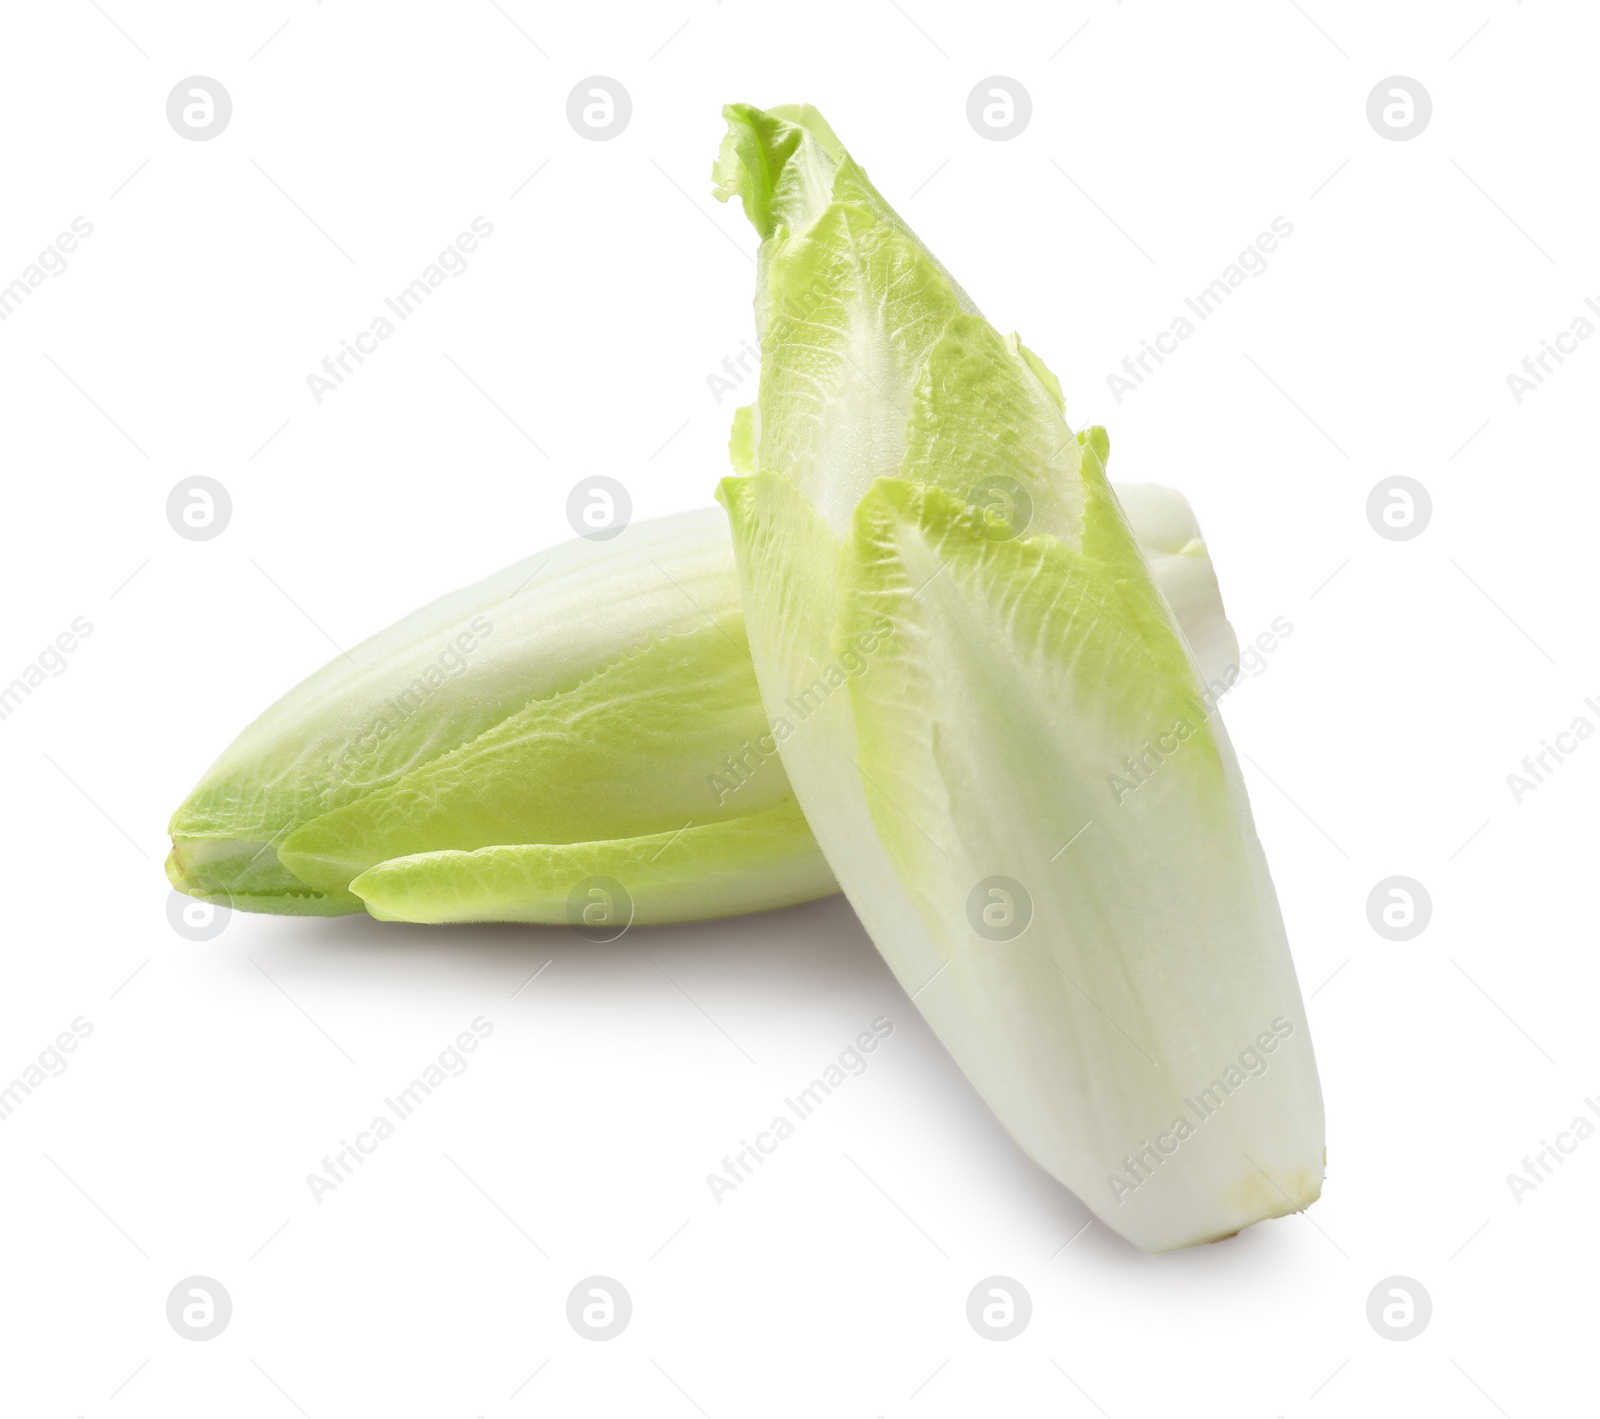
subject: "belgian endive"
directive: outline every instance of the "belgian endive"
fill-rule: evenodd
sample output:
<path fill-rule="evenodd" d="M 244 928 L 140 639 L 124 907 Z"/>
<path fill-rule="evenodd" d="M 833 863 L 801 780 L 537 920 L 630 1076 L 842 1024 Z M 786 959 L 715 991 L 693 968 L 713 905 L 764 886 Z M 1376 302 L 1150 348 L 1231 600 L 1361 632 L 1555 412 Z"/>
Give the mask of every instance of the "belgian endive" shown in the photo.
<path fill-rule="evenodd" d="M 601 939 L 630 925 L 714 917 L 799 903 L 838 889 L 793 796 L 761 704 L 749 655 L 726 516 L 709 508 L 630 526 L 614 540 L 572 540 L 421 609 L 337 658 L 272 706 L 224 752 L 173 817 L 169 878 L 182 892 L 247 910 L 291 914 L 354 913 L 421 922 L 504 920 L 574 924 Z M 1158 576 L 1202 658 L 1210 657 L 1221 685 L 1236 669 L 1236 649 L 1204 545 L 1184 498 L 1167 488 L 1141 484 L 1121 489 Z"/>
<path fill-rule="evenodd" d="M 828 862 L 889 965 L 977 1089 L 1024 1149 L 1115 1230 L 1150 1252 L 1205 1242 L 1312 1203 L 1324 1177 L 1323 1111 L 1312 1049 L 1277 902 L 1231 747 L 1192 657 L 1105 479 L 1106 433 L 1068 429 L 1054 376 L 1015 336 L 1001 336 L 877 191 L 813 108 L 727 108 L 728 132 L 714 172 L 719 197 L 738 196 L 761 239 L 755 305 L 762 360 L 758 402 L 735 422 L 736 475 L 719 489 L 732 524 L 750 651 L 789 780 Z M 852 652 L 865 664 L 803 719 L 795 708 L 807 687 L 832 679 Z"/>

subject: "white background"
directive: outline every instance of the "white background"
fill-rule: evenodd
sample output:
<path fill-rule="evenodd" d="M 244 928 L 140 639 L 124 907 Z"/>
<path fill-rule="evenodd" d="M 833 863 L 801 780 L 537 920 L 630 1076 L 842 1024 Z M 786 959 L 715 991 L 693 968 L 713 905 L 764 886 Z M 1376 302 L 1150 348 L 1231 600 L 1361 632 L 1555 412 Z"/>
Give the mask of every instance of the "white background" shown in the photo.
<path fill-rule="evenodd" d="M 0 728 L 7 896 L 0 1071 L 8 1079 L 80 1015 L 94 1032 L 0 1127 L 5 1242 L 0 1409 L 25 1416 L 911 1415 L 1533 1415 L 1589 1408 L 1599 1140 L 1518 1203 L 1505 1179 L 1599 1094 L 1591 808 L 1600 744 L 1592 739 L 1518 805 L 1505 776 L 1600 694 L 1592 618 L 1595 340 L 1517 404 L 1505 376 L 1600 294 L 1595 15 L 1576 3 L 943 4 L 943 0 L 631 5 L 105 2 L 6 9 L 4 283 L 82 214 L 94 233 L 0 328 L 6 482 L 0 680 L 9 681 L 79 615 L 94 631 Z M 996 325 L 1019 330 L 1063 378 L 1072 423 L 1109 425 L 1115 477 L 1180 485 L 1196 507 L 1243 638 L 1286 616 L 1295 630 L 1225 706 L 1286 912 L 1328 1099 L 1329 1181 L 1315 1209 L 1196 1251 L 1147 1259 L 1104 1230 L 1011 1144 L 920 1021 L 841 901 L 709 926 L 635 931 L 608 948 L 538 928 L 431 929 L 237 915 L 214 943 L 186 942 L 167 923 L 164 820 L 217 752 L 260 709 L 335 653 L 431 598 L 567 536 L 565 496 L 585 473 L 622 479 L 643 517 L 709 502 L 734 398 L 716 404 L 705 378 L 751 336 L 752 232 L 707 193 L 723 101 L 812 101 Z M 895 1028 L 872 1062 L 720 1207 L 704 1178 L 880 1014 Z M 495 1027 L 472 1061 L 335 1193 L 315 1203 L 304 1179 L 479 1014 Z M 480 213 L 495 225 L 470 264 L 320 406 L 305 379 Z M 1105 379 L 1278 215 L 1294 224 L 1270 265 L 1120 404 Z M 231 490 L 234 520 L 215 541 L 184 541 L 165 522 L 168 490 L 201 473 Z M 1393 873 L 1425 883 L 1434 917 L 1418 939 L 1396 945 L 1369 928 L 1366 894 Z M 1414 541 L 1384 541 L 1365 520 L 1368 490 L 1401 473 L 1431 490 L 1433 521 Z M 1002 1273 L 1028 1289 L 1033 1322 L 1009 1343 L 980 1339 L 964 1316 L 973 1283 Z M 564 1315 L 568 1290 L 597 1273 L 629 1289 L 633 1322 L 610 1343 L 581 1339 Z M 568 91 L 598 73 L 628 88 L 634 117 L 614 141 L 586 142 L 565 119 Z M 214 1341 L 191 1343 L 166 1322 L 167 1292 L 196 1273 L 227 1287 L 234 1318 Z M 1030 90 L 1033 121 L 1015 140 L 986 141 L 966 121 L 968 91 L 998 73 Z M 1367 93 L 1391 74 L 1419 79 L 1435 107 L 1420 137 L 1388 142 L 1366 120 Z M 1367 1294 L 1387 1276 L 1415 1277 L 1434 1302 L 1428 1330 L 1397 1344 L 1368 1325 Z M 227 131 L 190 143 L 167 124 L 168 91 L 198 73 L 232 94 Z"/>

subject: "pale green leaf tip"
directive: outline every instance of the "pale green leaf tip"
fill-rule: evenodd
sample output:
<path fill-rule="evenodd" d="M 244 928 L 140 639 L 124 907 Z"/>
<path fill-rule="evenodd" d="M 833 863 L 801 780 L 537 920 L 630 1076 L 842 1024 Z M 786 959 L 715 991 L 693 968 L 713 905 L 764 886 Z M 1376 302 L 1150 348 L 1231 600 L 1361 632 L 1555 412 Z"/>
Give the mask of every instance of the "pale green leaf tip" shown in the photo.
<path fill-rule="evenodd" d="M 803 199 L 803 179 L 794 172 L 794 161 L 804 142 L 816 145 L 818 161 L 831 169 L 847 157 L 844 148 L 820 113 L 810 105 L 781 105 L 765 111 L 747 103 L 726 104 L 722 113 L 728 127 L 712 170 L 713 195 L 722 202 L 737 194 L 741 198 L 747 218 L 764 241 L 789 219 L 791 206 Z"/>

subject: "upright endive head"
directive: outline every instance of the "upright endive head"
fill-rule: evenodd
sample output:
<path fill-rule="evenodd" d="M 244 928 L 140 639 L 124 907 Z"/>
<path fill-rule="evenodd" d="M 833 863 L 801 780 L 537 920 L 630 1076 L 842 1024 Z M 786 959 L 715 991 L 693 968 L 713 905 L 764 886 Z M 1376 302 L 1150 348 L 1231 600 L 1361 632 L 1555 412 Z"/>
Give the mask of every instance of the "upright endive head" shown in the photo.
<path fill-rule="evenodd" d="M 967 295 L 875 190 L 818 113 L 808 106 L 785 106 L 765 112 L 740 104 L 725 109 L 729 127 L 714 173 L 719 198 L 738 195 L 762 240 L 755 311 L 762 342 L 762 379 L 751 440 L 754 468 L 783 473 L 841 538 L 858 504 L 876 478 L 898 476 L 945 490 L 965 503 L 989 491 L 991 512 L 1019 489 L 1027 501 L 1027 525 L 1077 545 L 1083 508 L 1079 446 L 1062 417 L 1062 390 L 1052 373 L 1014 334 L 1001 336 L 979 313 Z"/>
<path fill-rule="evenodd" d="M 1293 969 L 1238 768 L 1209 694 L 1107 481 L 1105 431 L 1068 428 L 1058 383 L 1017 337 L 1000 335 L 876 190 L 814 109 L 732 106 L 715 176 L 719 197 L 738 196 L 762 240 L 755 304 L 763 360 L 759 398 L 735 429 L 736 477 L 724 481 L 756 674 L 793 785 L 823 851 L 885 958 L 985 1099 L 1031 1155 L 1079 1194 L 1107 1224 L 1152 1251 L 1210 1239 L 1311 1202 L 1322 1181 L 1322 1104 Z"/>

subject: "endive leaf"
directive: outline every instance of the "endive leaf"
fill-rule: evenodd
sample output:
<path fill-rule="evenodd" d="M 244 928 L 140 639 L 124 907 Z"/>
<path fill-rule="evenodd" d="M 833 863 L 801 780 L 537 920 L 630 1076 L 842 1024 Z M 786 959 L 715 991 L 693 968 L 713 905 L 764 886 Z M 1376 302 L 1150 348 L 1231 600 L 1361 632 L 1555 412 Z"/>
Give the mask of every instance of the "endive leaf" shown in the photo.
<path fill-rule="evenodd" d="M 599 935 L 616 935 L 633 921 L 661 923 L 714 918 L 765 909 L 790 899 L 828 895 L 837 889 L 792 796 L 768 808 L 717 822 L 615 841 L 497 846 L 470 851 L 436 851 L 384 861 L 358 876 L 350 885 L 377 918 L 418 922 L 516 921 L 616 929 Z"/>
<path fill-rule="evenodd" d="M 762 238 L 756 306 L 764 363 L 745 476 L 724 480 L 757 676 L 772 724 L 794 720 L 778 742 L 790 780 L 828 860 L 886 960 L 985 1099 L 1026 1150 L 1115 1229 L 1150 1251 L 1207 1241 L 1314 1201 L 1323 1170 L 1321 1095 L 1282 923 L 1236 763 L 1207 688 L 1104 477 L 1104 431 L 1073 435 L 1061 417 L 1059 390 L 1032 351 L 996 332 L 875 191 L 814 110 L 733 108 L 716 174 L 720 195 L 738 194 Z M 997 480 L 1013 488 L 999 517 L 986 493 Z M 1185 568 L 1194 537 L 1175 547 L 1162 553 Z"/>
<path fill-rule="evenodd" d="M 456 749 L 423 761 L 385 786 L 303 824 L 287 836 L 278 851 L 281 863 L 318 890 L 336 891 L 380 861 L 423 852 L 474 849 L 509 843 L 556 844 L 634 837 L 759 811 L 790 792 L 781 770 L 753 776 L 744 792 L 720 802 L 707 785 L 726 756 L 765 733 L 740 616 L 725 607 L 719 620 L 618 648 L 616 658 L 576 683 L 537 698 Z"/>

